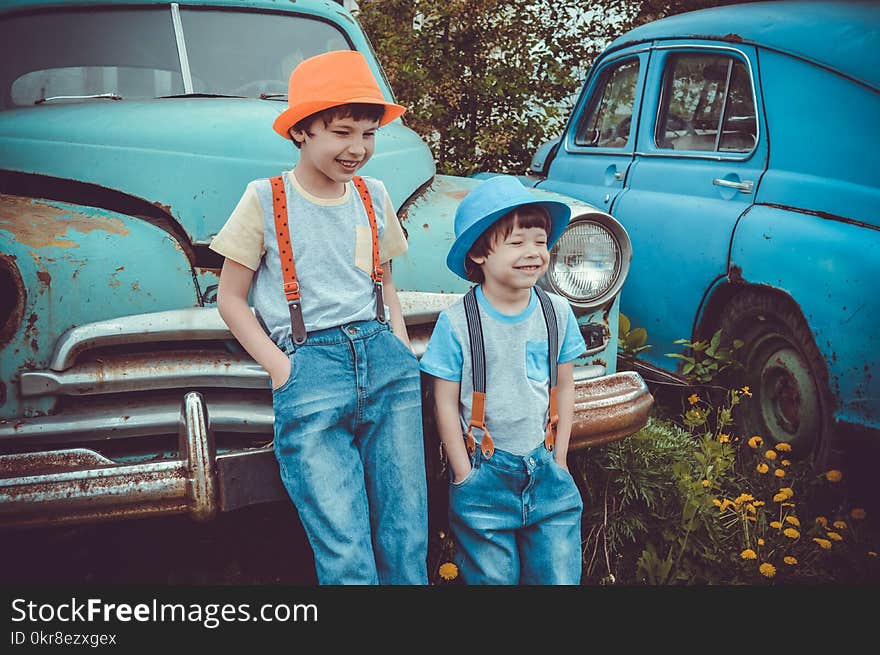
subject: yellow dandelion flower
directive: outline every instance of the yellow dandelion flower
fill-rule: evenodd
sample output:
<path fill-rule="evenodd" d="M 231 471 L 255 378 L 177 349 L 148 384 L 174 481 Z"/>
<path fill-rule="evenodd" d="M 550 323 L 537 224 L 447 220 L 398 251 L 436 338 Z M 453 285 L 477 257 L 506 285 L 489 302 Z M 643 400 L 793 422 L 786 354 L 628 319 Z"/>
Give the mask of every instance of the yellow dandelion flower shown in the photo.
<path fill-rule="evenodd" d="M 829 539 L 836 541 L 842 541 L 843 537 L 838 533 L 833 531 L 827 531 L 826 533 Z"/>
<path fill-rule="evenodd" d="M 757 542 L 759 546 L 761 546 L 765 545 L 765 540 L 762 538 L 758 538 Z"/>
<path fill-rule="evenodd" d="M 717 506 L 715 507 L 721 507 L 722 505 L 722 501 L 716 498 L 712 500 L 713 505 Z"/>
<path fill-rule="evenodd" d="M 799 528 L 801 524 L 797 518 L 793 516 L 787 516 L 785 520 L 789 523 Z"/>
<path fill-rule="evenodd" d="M 751 398 L 752 394 L 750 391 L 750 387 L 748 386 L 743 386 L 740 390 L 743 394 Z"/>
<path fill-rule="evenodd" d="M 795 507 L 795 503 L 787 502 L 783 502 L 782 504 L 781 502 L 781 507 Z"/>
<path fill-rule="evenodd" d="M 764 576 L 768 578 L 774 577 L 776 573 L 776 568 L 771 564 L 766 562 L 759 565 L 759 572 Z"/>
<path fill-rule="evenodd" d="M 789 487 L 782 487 L 779 491 L 787 496 L 787 498 L 791 498 L 794 496 L 794 492 L 793 488 Z"/>
<path fill-rule="evenodd" d="M 743 560 L 752 560 L 757 559 L 757 555 L 754 550 L 750 549 L 745 549 L 739 554 Z"/>
<path fill-rule="evenodd" d="M 792 449 L 790 444 L 785 442 L 780 442 L 775 445 L 776 450 L 783 452 L 790 452 Z"/>
<path fill-rule="evenodd" d="M 730 442 L 730 436 L 729 434 L 721 433 L 718 437 L 718 441 L 721 443 L 726 443 Z"/>
<path fill-rule="evenodd" d="M 783 559 L 784 563 L 788 564 L 789 565 L 795 565 L 799 562 L 798 561 L 795 557 L 791 556 L 785 556 Z"/>
<path fill-rule="evenodd" d="M 836 483 L 841 481 L 843 476 L 841 470 L 833 469 L 828 471 L 825 475 L 826 478 L 829 482 Z"/>
<path fill-rule="evenodd" d="M 752 503 L 748 503 L 746 506 L 746 510 L 751 513 L 756 513 L 756 506 Z"/>
<path fill-rule="evenodd" d="M 777 459 L 777 454 L 774 450 L 770 449 L 765 452 L 765 457 L 769 460 L 773 460 Z"/>
<path fill-rule="evenodd" d="M 754 498 L 751 494 L 743 493 L 738 496 L 733 502 L 738 505 L 749 502 L 754 500 Z"/>
<path fill-rule="evenodd" d="M 785 467 L 789 467 L 791 465 L 791 461 L 787 459 L 784 459 L 780 461 L 781 465 Z"/>
<path fill-rule="evenodd" d="M 815 520 L 816 523 L 820 525 L 824 528 L 827 528 L 828 522 L 827 518 L 823 516 L 817 516 Z"/>
<path fill-rule="evenodd" d="M 833 546 L 830 540 L 821 538 L 814 538 L 811 540 L 816 543 L 823 549 L 829 549 Z"/>
<path fill-rule="evenodd" d="M 866 518 L 866 512 L 864 508 L 857 507 L 852 509 L 850 515 L 854 520 L 862 520 Z"/>
<path fill-rule="evenodd" d="M 781 529 L 783 524 L 779 521 L 773 521 L 769 524 L 771 528 L 777 529 Z"/>
<path fill-rule="evenodd" d="M 699 401 L 699 397 L 697 394 L 693 393 L 688 397 L 688 403 L 689 401 L 690 405 L 694 405 L 698 403 Z"/>
<path fill-rule="evenodd" d="M 756 522 L 757 520 L 758 519 L 754 516 L 746 516 L 745 519 L 749 521 Z"/>
<path fill-rule="evenodd" d="M 458 568 L 454 563 L 450 562 L 444 562 L 439 568 L 439 574 L 442 579 L 449 581 L 457 578 L 459 573 Z"/>
<path fill-rule="evenodd" d="M 781 492 L 779 492 L 773 496 L 773 501 L 776 502 L 781 502 L 787 500 L 788 496 L 780 491 Z"/>
<path fill-rule="evenodd" d="M 757 507 L 764 506 L 766 503 L 763 501 L 757 500 L 755 501 L 754 502 L 754 506 Z"/>
<path fill-rule="evenodd" d="M 847 529 L 847 525 L 845 521 L 841 520 L 837 520 L 832 523 L 834 528 L 841 530 Z"/>
<path fill-rule="evenodd" d="M 871 557 L 876 557 L 878 556 L 877 552 L 873 551 L 869 551 L 868 550 L 867 555 Z"/>
<path fill-rule="evenodd" d="M 775 476 L 780 478 L 785 477 L 786 473 L 783 469 L 778 468 L 774 470 L 774 474 Z"/>
<path fill-rule="evenodd" d="M 711 484 L 709 480 L 708 479 L 704 479 L 701 483 L 704 488 L 708 488 L 710 485 Z"/>
<path fill-rule="evenodd" d="M 757 472 L 762 474 L 766 474 L 769 470 L 769 466 L 765 463 L 761 462 L 756 467 Z"/>
<path fill-rule="evenodd" d="M 801 536 L 799 532 L 793 528 L 786 528 L 782 533 L 787 537 L 793 539 L 797 539 Z"/>
<path fill-rule="evenodd" d="M 756 435 L 748 439 L 748 444 L 750 448 L 756 449 L 763 444 L 763 440 L 760 436 Z"/>
<path fill-rule="evenodd" d="M 726 498 L 722 501 L 721 505 L 720 510 L 723 511 L 729 506 L 734 504 L 733 502 Z"/>

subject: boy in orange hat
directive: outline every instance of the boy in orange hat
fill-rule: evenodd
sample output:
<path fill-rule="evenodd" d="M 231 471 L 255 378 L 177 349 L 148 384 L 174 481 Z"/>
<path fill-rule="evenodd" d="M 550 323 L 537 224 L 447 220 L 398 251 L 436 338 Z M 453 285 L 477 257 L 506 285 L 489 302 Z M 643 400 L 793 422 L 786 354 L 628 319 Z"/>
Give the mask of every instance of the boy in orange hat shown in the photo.
<path fill-rule="evenodd" d="M 277 177 L 252 181 L 210 248 L 225 256 L 218 292 L 218 309 L 234 336 L 271 377 L 274 414 L 274 448 L 283 482 L 296 507 L 313 549 L 319 584 L 426 584 L 427 509 L 419 366 L 410 346 L 397 294 L 389 273 L 388 262 L 408 247 L 385 187 L 379 180 L 355 176 L 373 154 L 376 129 L 400 116 L 406 108 L 386 101 L 363 55 L 355 51 L 334 51 L 303 60 L 289 77 L 288 108 L 275 119 L 274 130 L 301 151 L 295 168 Z M 247 304 L 251 292 L 255 312 Z"/>

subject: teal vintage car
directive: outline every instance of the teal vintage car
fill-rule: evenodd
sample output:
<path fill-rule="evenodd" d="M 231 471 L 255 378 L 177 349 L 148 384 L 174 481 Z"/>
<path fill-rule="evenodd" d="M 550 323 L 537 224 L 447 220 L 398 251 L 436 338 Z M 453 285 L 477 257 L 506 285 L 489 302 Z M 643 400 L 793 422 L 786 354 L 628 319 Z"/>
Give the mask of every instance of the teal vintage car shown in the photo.
<path fill-rule="evenodd" d="M 221 260 L 207 247 L 232 210 L 247 182 L 291 168 L 298 152 L 270 129 L 274 118 L 286 107 L 286 82 L 293 67 L 304 58 L 337 48 L 363 51 L 390 100 L 393 96 L 367 39 L 355 19 L 340 4 L 323 0 L 193 0 L 189 2 L 10 0 L 0 10 L 0 526 L 32 526 L 185 512 L 203 520 L 246 505 L 284 498 L 271 448 L 273 418 L 268 376 L 237 345 L 214 307 Z M 572 203 L 575 219 L 555 252 L 549 278 L 573 303 L 590 350 L 577 366 L 577 442 L 592 444 L 630 434 L 643 425 L 652 399 L 638 374 L 616 372 L 618 294 L 627 274 L 631 251 L 627 232 L 605 212 L 557 193 L 533 192 Z M 477 180 L 437 175 L 429 147 L 400 119 L 379 130 L 376 153 L 363 173 L 383 178 L 409 237 L 409 254 L 394 262 L 393 274 L 415 348 L 422 352 L 438 312 L 468 288 L 444 266 L 456 206 Z M 426 413 L 426 449 L 439 454 L 439 443 Z M 428 474 L 440 476 L 439 458 L 432 456 Z"/>

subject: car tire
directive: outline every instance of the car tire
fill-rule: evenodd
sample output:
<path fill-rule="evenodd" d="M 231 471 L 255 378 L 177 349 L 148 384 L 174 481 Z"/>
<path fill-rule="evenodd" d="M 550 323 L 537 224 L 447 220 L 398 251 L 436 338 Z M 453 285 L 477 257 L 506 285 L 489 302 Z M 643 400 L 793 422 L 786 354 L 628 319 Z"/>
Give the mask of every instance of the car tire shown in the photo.
<path fill-rule="evenodd" d="M 754 435 L 759 435 L 770 445 L 785 441 L 792 446 L 791 459 L 812 458 L 814 466 L 820 471 L 832 463 L 834 451 L 831 432 L 831 399 L 824 360 L 802 315 L 794 302 L 783 294 L 748 288 L 736 295 L 723 310 L 720 323 L 722 335 L 728 343 L 734 339 L 741 339 L 744 345 L 736 351 L 736 357 L 743 367 L 728 376 L 727 383 L 737 387 L 748 386 L 752 397 L 744 397 L 736 412 L 736 420 L 742 443 Z"/>

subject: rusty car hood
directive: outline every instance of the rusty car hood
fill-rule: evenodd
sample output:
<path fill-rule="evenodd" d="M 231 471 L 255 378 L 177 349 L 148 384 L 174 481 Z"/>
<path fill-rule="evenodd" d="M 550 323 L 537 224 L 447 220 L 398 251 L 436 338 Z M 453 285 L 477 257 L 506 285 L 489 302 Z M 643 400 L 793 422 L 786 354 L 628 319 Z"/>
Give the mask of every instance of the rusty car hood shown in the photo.
<path fill-rule="evenodd" d="M 281 138 L 270 128 L 274 119 L 286 106 L 286 102 L 243 98 L 168 98 L 139 101 L 97 99 L 84 102 L 48 105 L 7 111 L 0 113 L 0 169 L 93 184 L 139 198 L 160 207 L 179 222 L 193 243 L 207 243 L 225 222 L 249 181 L 293 168 L 299 153 L 291 143 Z M 433 157 L 418 136 L 398 119 L 378 131 L 376 153 L 362 173 L 383 179 L 396 208 L 434 174 Z"/>

